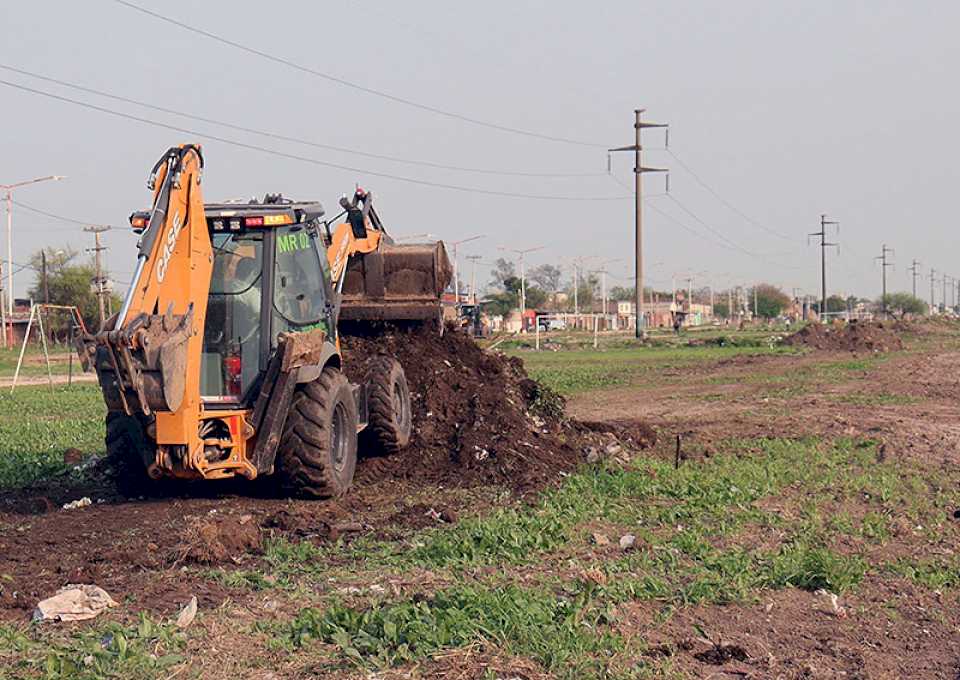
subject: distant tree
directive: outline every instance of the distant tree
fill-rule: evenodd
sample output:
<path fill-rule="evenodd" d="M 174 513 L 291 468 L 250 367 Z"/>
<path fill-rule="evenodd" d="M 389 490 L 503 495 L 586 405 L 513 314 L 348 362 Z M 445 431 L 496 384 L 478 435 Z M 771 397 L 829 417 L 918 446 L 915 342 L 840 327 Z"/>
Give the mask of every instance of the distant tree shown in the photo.
<path fill-rule="evenodd" d="M 549 297 L 546 291 L 536 286 L 530 286 L 528 285 L 525 290 L 526 296 L 526 308 L 531 309 L 540 309 L 544 308 Z"/>
<path fill-rule="evenodd" d="M 636 291 L 636 287 L 630 287 L 614 286 L 608 293 L 609 298 L 618 301 L 632 301 L 635 299 Z"/>
<path fill-rule="evenodd" d="M 923 315 L 927 313 L 928 306 L 926 302 L 906 292 L 888 294 L 885 299 L 888 312 L 894 316 L 901 318 L 907 314 L 916 315 Z M 877 303 L 881 309 L 883 305 L 884 299 L 882 296 Z"/>
<path fill-rule="evenodd" d="M 498 258 L 495 263 L 495 267 L 491 272 L 491 286 L 498 289 L 503 289 L 505 280 L 509 278 L 515 278 L 517 273 L 515 264 L 511 261 L 502 258 Z"/>
<path fill-rule="evenodd" d="M 779 288 L 773 285 L 761 283 L 757 285 L 755 290 L 757 307 L 757 315 L 764 318 L 773 318 L 779 316 L 783 311 L 791 302 L 790 298 Z M 754 291 L 750 290 L 750 302 L 753 302 L 754 296 Z"/>
<path fill-rule="evenodd" d="M 538 287 L 548 294 L 557 292 L 561 288 L 562 272 L 560 268 L 549 264 L 544 264 L 530 269 L 526 276 L 528 280 L 533 282 Z"/>
<path fill-rule="evenodd" d="M 521 279 L 517 276 L 508 276 L 502 281 L 501 286 L 505 292 L 517 293 L 521 288 Z"/>
<path fill-rule="evenodd" d="M 516 293 L 510 292 L 498 292 L 488 296 L 484 300 L 484 309 L 488 314 L 495 315 L 506 316 L 512 310 L 518 306 L 518 297 Z"/>
<path fill-rule="evenodd" d="M 840 313 L 845 312 L 849 309 L 848 304 L 848 299 L 838 295 L 832 295 L 827 297 L 826 304 L 827 313 Z"/>
<path fill-rule="evenodd" d="M 714 315 L 723 318 L 729 318 L 730 314 L 729 313 L 728 305 L 726 301 L 720 301 L 715 303 L 713 309 Z"/>
<path fill-rule="evenodd" d="M 93 262 L 83 264 L 74 262 L 78 256 L 77 252 L 68 247 L 58 249 L 47 249 L 47 288 L 50 304 L 77 306 L 88 329 L 95 330 L 99 328 L 99 304 L 92 285 L 96 272 Z M 44 291 L 42 271 L 42 251 L 38 251 L 30 257 L 31 267 L 35 273 L 34 285 L 28 291 L 28 296 L 36 302 L 44 302 Z M 67 328 L 65 320 L 49 330 L 56 332 L 64 332 Z M 118 296 L 111 294 L 111 301 L 114 309 L 119 308 L 120 300 Z M 51 316 L 50 325 L 58 323 Z M 103 276 L 109 276 L 106 271 Z"/>

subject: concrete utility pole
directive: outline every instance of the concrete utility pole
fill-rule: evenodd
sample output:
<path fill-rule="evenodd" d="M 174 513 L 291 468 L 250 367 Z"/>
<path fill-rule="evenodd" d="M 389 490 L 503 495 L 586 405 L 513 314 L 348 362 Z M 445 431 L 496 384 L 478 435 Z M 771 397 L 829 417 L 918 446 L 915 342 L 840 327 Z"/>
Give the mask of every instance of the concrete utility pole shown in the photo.
<path fill-rule="evenodd" d="M 472 262 L 471 281 L 471 290 L 472 302 L 475 306 L 477 304 L 476 283 L 476 269 L 478 261 L 482 260 L 481 256 L 475 255 L 465 257 Z"/>
<path fill-rule="evenodd" d="M 636 293 L 635 297 L 636 311 L 636 323 L 635 334 L 637 338 L 643 338 L 644 314 L 643 280 L 642 213 L 642 174 L 646 172 L 667 172 L 667 169 L 642 167 L 641 156 L 642 149 L 641 140 L 641 131 L 646 128 L 667 128 L 667 124 L 660 124 L 641 121 L 645 109 L 636 109 L 634 126 L 635 132 L 635 140 L 633 145 L 626 146 L 609 149 L 608 152 L 625 151 L 634 151 L 635 197 L 635 281 Z"/>
<path fill-rule="evenodd" d="M 759 320 L 758 299 L 758 288 L 756 282 L 753 287 L 754 307 L 754 318 Z"/>
<path fill-rule="evenodd" d="M 102 328 L 106 319 L 106 311 L 104 298 L 107 292 L 106 287 L 106 280 L 103 274 L 101 252 L 108 248 L 101 245 L 101 234 L 106 231 L 110 230 L 110 226 L 92 226 L 83 228 L 85 232 L 94 233 L 95 243 L 95 248 L 85 250 L 95 252 L 95 266 L 96 272 L 94 282 L 95 289 L 98 300 L 100 327 Z"/>
<path fill-rule="evenodd" d="M 908 270 L 911 274 L 912 278 L 912 294 L 915 299 L 917 296 L 917 279 L 919 275 L 920 271 L 920 262 L 914 259 L 911 266 Z"/>
<path fill-rule="evenodd" d="M 827 220 L 827 216 L 822 213 L 820 222 L 821 228 L 819 232 L 810 233 L 808 236 L 820 236 L 821 258 L 821 300 L 820 317 L 822 321 L 827 308 L 826 269 L 825 258 L 826 248 L 838 246 L 838 243 L 828 243 L 826 240 L 826 225 L 835 225 L 839 233 L 839 222 Z"/>
<path fill-rule="evenodd" d="M 945 313 L 947 304 L 947 283 L 950 278 L 947 274 L 942 274 L 941 280 L 943 288 L 942 293 L 942 305 Z"/>
<path fill-rule="evenodd" d="M 525 249 L 514 249 L 501 246 L 500 249 L 518 254 L 520 269 L 521 286 L 520 293 L 521 330 L 523 326 L 526 308 L 525 289 L 525 254 L 542 249 L 546 246 L 538 246 Z"/>
<path fill-rule="evenodd" d="M 4 298 L 3 275 L 3 269 L 2 262 L 0 262 L 0 338 L 2 338 L 2 346 L 5 350 L 8 346 L 7 342 L 6 307 Z"/>
<path fill-rule="evenodd" d="M 935 309 L 934 298 L 934 285 L 936 280 L 935 277 L 936 270 L 931 267 L 929 276 L 930 280 L 930 313 L 933 314 Z"/>
<path fill-rule="evenodd" d="M 455 304 L 460 305 L 459 288 L 458 250 L 459 245 L 479 239 L 486 236 L 482 234 L 449 243 L 453 249 L 454 260 L 453 265 L 454 290 L 455 298 Z"/>
<path fill-rule="evenodd" d="M 5 191 L 5 199 L 7 218 L 7 299 L 8 307 L 7 312 L 11 319 L 11 333 L 12 331 L 13 299 L 14 299 L 13 286 L 12 239 L 12 222 L 13 190 L 28 185 L 48 181 L 59 181 L 66 176 L 52 175 L 10 184 L 0 184 L 0 190 Z"/>
<path fill-rule="evenodd" d="M 733 289 L 732 287 L 728 289 L 728 313 L 727 318 L 732 324 L 733 320 Z"/>
<path fill-rule="evenodd" d="M 886 274 L 887 267 L 892 267 L 894 263 L 888 263 L 887 258 L 887 253 L 894 253 L 894 250 L 889 248 L 883 243 L 881 255 L 874 258 L 877 261 L 881 261 L 882 279 L 882 296 L 881 300 L 882 308 L 882 313 L 885 319 L 888 317 L 887 299 Z"/>

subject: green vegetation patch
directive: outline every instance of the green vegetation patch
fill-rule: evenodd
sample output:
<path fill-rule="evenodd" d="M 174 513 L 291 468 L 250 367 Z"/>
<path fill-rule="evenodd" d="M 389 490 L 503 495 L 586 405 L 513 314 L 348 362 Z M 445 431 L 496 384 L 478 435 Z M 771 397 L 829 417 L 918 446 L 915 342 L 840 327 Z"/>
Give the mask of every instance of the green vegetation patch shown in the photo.
<path fill-rule="evenodd" d="M 104 452 L 104 417 L 106 410 L 98 385 L 75 385 L 70 387 L 29 386 L 19 387 L 11 393 L 8 388 L 0 391 L 0 489 L 18 488 L 70 471 L 63 461 L 64 449 L 73 447 L 88 455 Z"/>

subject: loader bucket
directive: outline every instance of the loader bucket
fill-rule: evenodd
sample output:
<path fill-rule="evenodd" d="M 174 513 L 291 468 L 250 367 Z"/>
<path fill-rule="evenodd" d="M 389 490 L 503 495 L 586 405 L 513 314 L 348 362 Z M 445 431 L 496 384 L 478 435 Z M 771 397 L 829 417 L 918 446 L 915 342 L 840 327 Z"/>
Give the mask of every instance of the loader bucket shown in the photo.
<path fill-rule="evenodd" d="M 352 257 L 348 264 L 343 284 L 340 319 L 350 321 L 421 321 L 440 318 L 442 293 L 451 280 L 452 268 L 442 241 L 430 244 L 395 244 L 381 243 L 377 251 Z"/>

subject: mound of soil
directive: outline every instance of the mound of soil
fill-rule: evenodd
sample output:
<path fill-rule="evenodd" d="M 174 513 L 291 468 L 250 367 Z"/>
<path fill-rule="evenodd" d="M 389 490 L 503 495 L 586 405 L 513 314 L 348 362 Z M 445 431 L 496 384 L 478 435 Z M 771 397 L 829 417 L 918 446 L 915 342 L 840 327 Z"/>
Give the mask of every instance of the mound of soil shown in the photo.
<path fill-rule="evenodd" d="M 808 325 L 784 339 L 784 344 L 791 346 L 809 347 L 820 350 L 863 352 L 884 352 L 902 349 L 903 343 L 894 324 L 881 322 L 852 322 L 838 327 L 814 323 Z"/>
<path fill-rule="evenodd" d="M 181 540 L 174 556 L 174 564 L 189 562 L 210 565 L 215 565 L 237 560 L 246 553 L 260 552 L 262 545 L 261 529 L 251 515 L 244 515 L 239 517 L 233 516 L 218 518 L 196 518 L 189 523 L 181 535 Z"/>
<path fill-rule="evenodd" d="M 382 326 L 341 338 L 346 373 L 353 382 L 362 382 L 374 357 L 382 353 L 396 358 L 404 368 L 411 394 L 414 428 L 411 444 L 403 451 L 387 458 L 366 461 L 357 471 L 361 478 L 371 474 L 416 479 L 422 482 L 458 486 L 502 484 L 521 492 L 535 488 L 582 463 L 585 439 L 594 433 L 564 419 L 562 397 L 542 388 L 527 376 L 519 359 L 483 352 L 471 338 L 450 329 L 441 335 L 433 328 Z"/>

